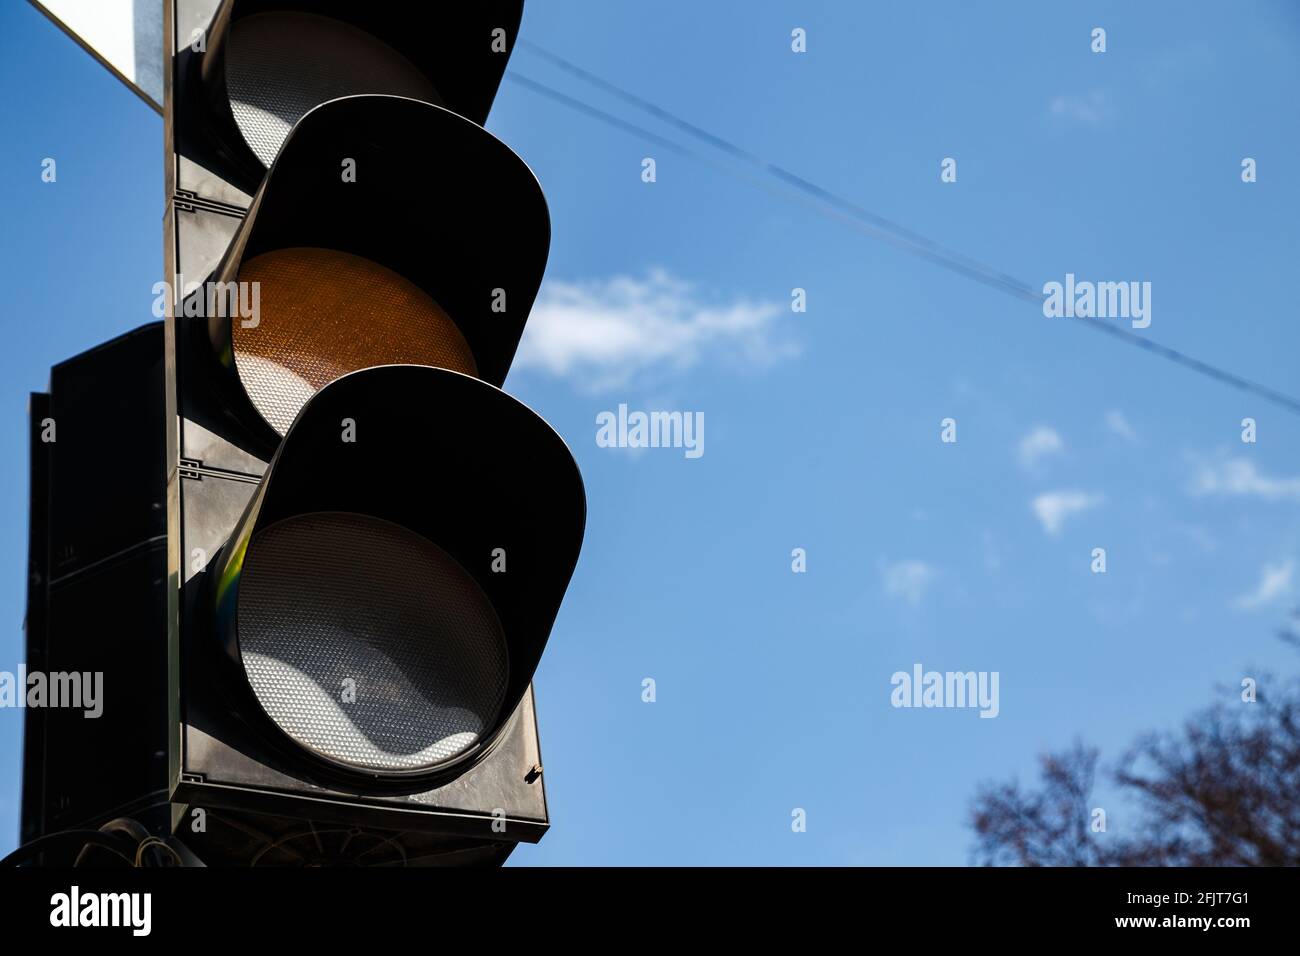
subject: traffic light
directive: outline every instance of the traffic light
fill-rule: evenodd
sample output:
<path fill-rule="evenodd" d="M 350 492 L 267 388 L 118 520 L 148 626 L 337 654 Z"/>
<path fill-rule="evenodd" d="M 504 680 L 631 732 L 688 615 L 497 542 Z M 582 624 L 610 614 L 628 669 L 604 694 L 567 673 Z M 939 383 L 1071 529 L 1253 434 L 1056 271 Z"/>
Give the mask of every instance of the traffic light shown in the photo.
<path fill-rule="evenodd" d="M 20 842 L 98 826 L 118 816 L 129 815 L 157 829 L 166 827 L 168 680 L 166 646 L 167 548 L 166 489 L 164 470 L 164 339 L 162 322 L 153 323 L 58 364 L 50 372 L 48 391 L 30 396 L 31 458 L 25 665 L 29 675 L 42 674 L 48 684 L 60 677 L 73 683 L 81 699 L 56 705 L 25 708 Z M 46 862 L 71 864 L 82 847 L 73 845 Z"/>
<path fill-rule="evenodd" d="M 523 4 L 222 2 L 204 26 L 188 0 L 177 0 L 175 80 L 168 108 L 178 186 L 168 273 L 204 281 L 171 300 L 169 384 L 177 412 L 169 531 L 179 602 L 172 620 L 177 704 L 171 788 L 177 832 L 201 855 L 239 863 L 265 849 L 246 836 L 357 824 L 388 840 L 401 831 L 403 854 L 433 861 L 501 859 L 515 841 L 539 839 L 547 823 L 530 683 L 578 556 L 586 511 L 580 475 L 564 443 L 541 418 L 501 389 L 541 280 L 549 244 L 549 219 L 542 190 L 526 164 L 482 127 L 517 32 Z M 209 822 L 201 834 L 185 830 L 196 810 Z"/>
<path fill-rule="evenodd" d="M 521 22 L 522 1 L 437 3 L 252 0 L 169 0 L 165 3 L 167 184 L 165 317 L 166 715 L 140 733 L 165 760 L 166 828 L 210 865 L 500 863 L 518 841 L 537 841 L 549 824 L 530 683 L 578 558 L 586 515 L 581 475 L 561 437 L 539 416 L 501 389 L 544 272 L 550 222 L 541 186 L 523 161 L 482 127 Z M 144 794 L 157 786 L 157 771 L 128 784 Z"/>

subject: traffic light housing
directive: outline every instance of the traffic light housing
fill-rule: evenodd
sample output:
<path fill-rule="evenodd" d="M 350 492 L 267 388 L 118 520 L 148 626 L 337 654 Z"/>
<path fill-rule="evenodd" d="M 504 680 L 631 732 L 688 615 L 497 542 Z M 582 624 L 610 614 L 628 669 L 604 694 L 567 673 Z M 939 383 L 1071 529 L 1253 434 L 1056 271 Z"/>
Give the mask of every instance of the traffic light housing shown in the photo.
<path fill-rule="evenodd" d="M 25 708 L 20 843 L 128 815 L 159 829 L 168 826 L 166 729 L 168 718 L 166 485 L 164 471 L 164 331 L 157 321 L 57 364 L 50 372 L 48 391 L 30 395 L 30 494 L 25 666 L 30 674 L 74 675 L 82 697 L 81 706 Z"/>
<path fill-rule="evenodd" d="M 540 283 L 549 246 L 549 220 L 541 188 L 524 162 L 482 127 L 518 30 L 523 3 L 372 3 L 169 0 L 167 270 L 175 294 L 166 297 L 170 695 L 168 785 L 174 831 L 210 863 L 277 862 L 295 833 L 361 826 L 388 855 L 396 840 L 407 862 L 498 862 L 518 840 L 537 840 L 549 825 L 530 682 L 576 563 L 586 515 L 581 478 L 566 445 L 538 415 L 500 390 Z M 292 846 L 314 861 L 339 862 L 345 854 Z"/>

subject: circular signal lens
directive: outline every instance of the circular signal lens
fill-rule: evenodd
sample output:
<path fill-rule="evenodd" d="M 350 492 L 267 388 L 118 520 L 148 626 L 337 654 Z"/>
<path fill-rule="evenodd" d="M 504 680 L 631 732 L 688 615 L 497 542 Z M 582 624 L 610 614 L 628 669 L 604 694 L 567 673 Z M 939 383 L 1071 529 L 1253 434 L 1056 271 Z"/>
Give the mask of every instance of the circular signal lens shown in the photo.
<path fill-rule="evenodd" d="M 334 250 L 311 248 L 287 248 L 255 256 L 240 265 L 239 283 L 256 283 L 255 316 L 231 320 L 232 346 L 237 373 L 254 407 L 279 434 L 284 435 L 303 405 L 315 392 L 341 376 L 363 368 L 392 364 L 430 365 L 477 376 L 477 367 L 471 348 L 455 323 L 424 291 L 396 273 L 369 260 Z"/>
<path fill-rule="evenodd" d="M 472 576 L 441 548 L 404 527 L 366 515 L 332 512 L 303 514 L 274 523 L 254 534 L 240 576 L 237 614 L 240 652 L 249 684 L 265 712 L 292 740 L 332 761 L 367 771 L 396 772 L 430 769 L 465 752 L 495 726 L 507 683 L 508 661 L 504 633 L 492 604 Z"/>
<path fill-rule="evenodd" d="M 371 35 L 355 27 L 324 16 L 293 12 L 269 12 L 238 19 L 230 29 L 225 65 L 227 91 L 235 123 L 249 148 L 269 169 L 293 126 L 312 108 L 338 97 L 362 94 L 399 95 L 441 105 L 441 100 L 426 76 L 398 52 Z"/>

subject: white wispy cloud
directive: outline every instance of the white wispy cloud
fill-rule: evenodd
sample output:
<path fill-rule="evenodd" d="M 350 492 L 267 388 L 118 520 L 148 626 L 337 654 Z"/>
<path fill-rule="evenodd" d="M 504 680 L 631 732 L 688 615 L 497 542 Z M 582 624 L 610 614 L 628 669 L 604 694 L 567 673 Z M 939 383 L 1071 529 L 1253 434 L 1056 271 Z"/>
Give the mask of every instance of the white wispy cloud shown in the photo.
<path fill-rule="evenodd" d="M 1061 454 L 1065 446 L 1058 432 L 1051 427 L 1039 425 L 1035 427 L 1019 441 L 1018 452 L 1021 465 L 1027 469 L 1033 470 L 1045 457 Z"/>
<path fill-rule="evenodd" d="M 777 324 L 789 305 L 743 299 L 719 301 L 694 285 L 662 270 L 654 270 L 642 278 L 622 276 L 583 282 L 549 281 L 543 287 L 527 325 L 515 364 L 569 380 L 587 390 L 600 390 L 624 384 L 646 373 L 689 368 L 707 354 L 717 354 L 761 367 L 797 354 L 799 348 Z"/>
<path fill-rule="evenodd" d="M 1040 494 L 1031 501 L 1031 507 L 1047 534 L 1055 536 L 1062 530 L 1066 519 L 1103 503 L 1105 499 L 1102 495 L 1070 490 L 1064 490 Z"/>
<path fill-rule="evenodd" d="M 1109 99 L 1106 94 L 1099 90 L 1095 90 L 1084 96 L 1063 94 L 1053 97 L 1049 104 L 1049 114 L 1056 119 L 1094 127 L 1101 125 L 1109 119 L 1113 112 Z"/>
<path fill-rule="evenodd" d="M 1265 565 L 1261 573 L 1261 578 L 1254 591 L 1237 599 L 1235 605 L 1241 609 L 1252 610 L 1271 603 L 1277 599 L 1291 593 L 1294 568 L 1294 562 L 1289 559 L 1275 565 L 1271 564 Z"/>
<path fill-rule="evenodd" d="M 1108 430 L 1127 441 L 1135 444 L 1139 441 L 1136 432 L 1120 410 L 1110 410 L 1105 417 L 1105 424 Z"/>
<path fill-rule="evenodd" d="M 1221 496 L 1256 497 L 1271 501 L 1292 500 L 1300 501 L 1300 477 L 1276 477 L 1263 474 L 1251 459 L 1235 458 L 1225 460 L 1215 464 L 1204 464 L 1200 466 L 1191 486 L 1191 493 L 1198 496 L 1217 495 Z"/>
<path fill-rule="evenodd" d="M 918 605 L 938 573 L 933 566 L 921 560 L 903 560 L 885 566 L 883 574 L 883 584 L 887 595 L 899 598 L 913 606 Z"/>

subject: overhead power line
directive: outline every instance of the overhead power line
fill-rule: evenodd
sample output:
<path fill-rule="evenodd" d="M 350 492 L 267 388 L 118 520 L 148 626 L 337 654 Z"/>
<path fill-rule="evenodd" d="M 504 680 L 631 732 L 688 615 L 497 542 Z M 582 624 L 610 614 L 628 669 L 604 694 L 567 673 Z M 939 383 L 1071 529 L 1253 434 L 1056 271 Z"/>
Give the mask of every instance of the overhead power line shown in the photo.
<path fill-rule="evenodd" d="M 634 107 L 726 155 L 732 162 L 724 162 L 511 69 L 505 77 L 570 109 L 705 164 L 777 196 L 796 201 L 914 255 L 1024 301 L 1042 305 L 1045 295 L 1023 280 L 946 247 L 699 126 L 623 88 L 534 43 L 521 39 L 517 45 L 575 78 Z M 1300 399 L 1218 367 L 1123 328 L 1090 320 L 1085 326 L 1239 390 L 1254 394 L 1300 416 Z M 768 182 L 740 173 L 735 164 L 749 166 L 768 178 Z M 773 180 L 785 188 L 773 189 Z"/>

